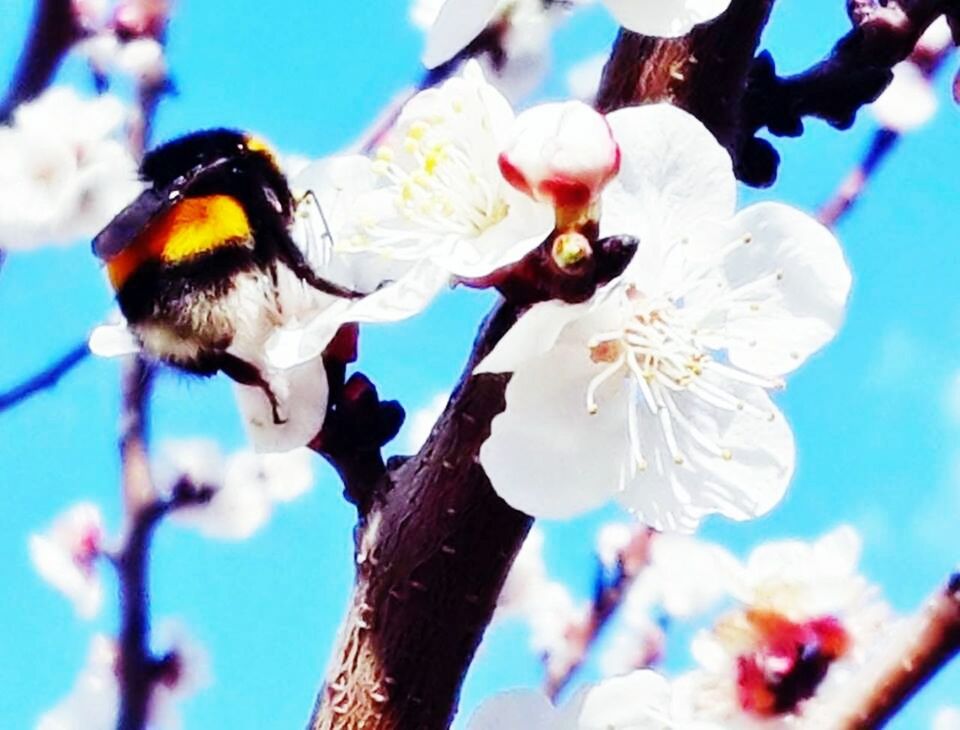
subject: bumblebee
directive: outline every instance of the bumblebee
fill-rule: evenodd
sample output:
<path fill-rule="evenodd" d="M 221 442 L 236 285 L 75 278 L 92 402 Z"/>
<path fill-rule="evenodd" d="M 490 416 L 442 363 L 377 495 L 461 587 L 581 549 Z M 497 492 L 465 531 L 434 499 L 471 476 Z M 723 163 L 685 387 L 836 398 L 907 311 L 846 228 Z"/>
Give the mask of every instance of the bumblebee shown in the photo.
<path fill-rule="evenodd" d="M 359 294 L 318 276 L 291 235 L 300 202 L 294 197 L 273 153 L 261 140 L 236 130 L 216 129 L 189 134 L 162 145 L 145 155 L 139 174 L 148 187 L 95 237 L 92 251 L 106 263 L 106 271 L 128 325 L 147 355 L 186 371 L 205 376 L 221 372 L 240 384 L 260 388 L 269 400 L 275 423 L 283 423 L 276 397 L 253 354 L 284 317 L 284 301 L 280 292 L 281 280 L 293 276 L 311 288 L 336 297 L 355 297 Z"/>

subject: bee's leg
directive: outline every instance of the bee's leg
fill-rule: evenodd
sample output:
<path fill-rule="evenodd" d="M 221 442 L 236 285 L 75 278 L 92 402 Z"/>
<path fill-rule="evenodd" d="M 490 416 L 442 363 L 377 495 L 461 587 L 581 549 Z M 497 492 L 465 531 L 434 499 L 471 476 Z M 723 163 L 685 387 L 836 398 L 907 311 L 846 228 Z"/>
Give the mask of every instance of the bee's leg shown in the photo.
<path fill-rule="evenodd" d="M 271 405 L 274 424 L 279 425 L 286 423 L 286 419 L 280 416 L 279 403 L 269 383 L 256 366 L 229 353 L 223 353 L 219 359 L 219 370 L 236 382 L 242 385 L 260 388 Z"/>

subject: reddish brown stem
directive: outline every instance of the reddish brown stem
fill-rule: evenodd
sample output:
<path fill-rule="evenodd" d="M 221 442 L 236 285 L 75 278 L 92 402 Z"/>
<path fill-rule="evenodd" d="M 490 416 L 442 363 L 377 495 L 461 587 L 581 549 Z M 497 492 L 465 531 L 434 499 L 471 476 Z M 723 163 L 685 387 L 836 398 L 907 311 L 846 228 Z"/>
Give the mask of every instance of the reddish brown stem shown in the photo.
<path fill-rule="evenodd" d="M 844 703 L 847 707 L 836 727 L 840 730 L 869 730 L 882 727 L 942 668 L 960 652 L 960 574 L 956 574 L 928 603 L 910 626 L 908 645 L 884 666 L 869 668 L 877 676 L 860 691 L 851 691 L 845 696 Z"/>

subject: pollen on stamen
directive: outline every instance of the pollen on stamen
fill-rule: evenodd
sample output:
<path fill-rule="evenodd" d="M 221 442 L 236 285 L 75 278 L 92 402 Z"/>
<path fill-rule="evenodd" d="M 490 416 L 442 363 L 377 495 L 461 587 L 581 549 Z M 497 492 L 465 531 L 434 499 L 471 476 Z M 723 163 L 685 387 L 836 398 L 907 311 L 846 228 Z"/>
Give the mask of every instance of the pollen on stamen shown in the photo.
<path fill-rule="evenodd" d="M 395 154 L 392 148 L 386 145 L 382 145 L 377 150 L 375 156 L 377 161 L 389 163 L 395 159 Z"/>

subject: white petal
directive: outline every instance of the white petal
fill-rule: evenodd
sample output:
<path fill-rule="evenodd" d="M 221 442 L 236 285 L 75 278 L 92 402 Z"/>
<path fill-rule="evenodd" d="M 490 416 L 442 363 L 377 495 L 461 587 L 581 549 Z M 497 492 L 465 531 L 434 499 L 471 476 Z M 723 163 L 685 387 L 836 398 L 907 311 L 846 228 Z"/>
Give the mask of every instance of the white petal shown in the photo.
<path fill-rule="evenodd" d="M 416 315 L 428 307 L 432 302 L 450 283 L 449 273 L 428 260 L 421 260 L 406 268 L 405 272 L 396 279 L 387 281 L 369 295 L 352 303 L 346 313 L 347 321 L 362 323 L 389 322 L 399 321 Z"/>
<path fill-rule="evenodd" d="M 675 37 L 687 34 L 695 25 L 713 19 L 725 11 L 730 4 L 730 0 L 603 0 L 607 7 L 621 25 L 629 30 L 646 35 L 666 37 Z"/>
<path fill-rule="evenodd" d="M 650 670 L 640 670 L 627 675 L 606 680 L 595 685 L 587 691 L 578 714 L 578 730 L 657 730 L 668 727 L 671 698 L 670 686 L 665 678 Z"/>
<path fill-rule="evenodd" d="M 725 389 L 757 409 L 770 414 L 771 420 L 747 411 L 726 411 L 709 407 L 687 391 L 674 397 L 681 414 L 710 441 L 732 453 L 729 460 L 708 450 L 679 424 L 675 424 L 677 443 L 684 460 L 682 464 L 675 463 L 657 420 L 644 410 L 641 420 L 641 447 L 648 463 L 647 469 L 626 477 L 619 500 L 648 524 L 658 529 L 693 531 L 705 515 L 718 513 L 735 520 L 750 519 L 766 513 L 781 500 L 792 476 L 795 462 L 795 448 L 791 430 L 782 415 L 763 390 L 756 387 L 723 384 Z"/>
<path fill-rule="evenodd" d="M 515 371 L 506 390 L 506 410 L 493 420 L 491 435 L 481 448 L 480 461 L 497 493 L 513 507 L 536 517 L 565 518 L 596 508 L 610 499 L 617 487 L 619 464 L 622 458 L 624 425 L 622 410 L 604 407 L 596 415 L 589 415 L 585 400 L 586 383 L 604 367 L 591 362 L 586 347 L 559 344 L 547 354 L 526 363 Z M 611 378 L 619 388 L 619 378 Z"/>
<path fill-rule="evenodd" d="M 882 127 L 901 133 L 912 131 L 921 127 L 931 120 L 937 111 L 939 102 L 930 82 L 916 65 L 908 60 L 893 66 L 893 80 L 876 101 L 869 108 Z"/>
<path fill-rule="evenodd" d="M 266 452 L 288 451 L 307 444 L 320 432 L 326 413 L 328 394 L 328 385 L 322 358 L 317 358 L 296 367 L 280 371 L 263 370 L 280 405 L 280 417 L 286 421 L 280 424 L 275 424 L 269 400 L 260 388 L 237 385 L 235 390 L 239 406 L 249 435 L 257 451 Z"/>
<path fill-rule="evenodd" d="M 761 203 L 746 209 L 737 215 L 726 235 L 728 241 L 750 234 L 750 243 L 737 247 L 723 261 L 723 269 L 732 287 L 736 288 L 766 277 L 769 285 L 750 297 L 750 302 L 731 308 L 725 332 L 730 362 L 753 372 L 768 375 L 780 375 L 792 371 L 833 338 L 842 322 L 852 279 L 840 245 L 829 230 L 809 216 L 788 206 L 774 203 Z M 782 281 L 775 278 L 778 271 L 783 274 Z"/>
<path fill-rule="evenodd" d="M 425 49 L 422 55 L 422 62 L 426 68 L 433 69 L 454 57 L 483 31 L 493 18 L 496 10 L 497 0 L 446 0 L 427 36 Z"/>
<path fill-rule="evenodd" d="M 736 200 L 736 183 L 729 155 L 700 121 L 668 103 L 616 110 L 606 117 L 622 150 L 620 174 L 608 187 L 603 197 L 603 211 L 601 219 L 601 236 L 630 233 L 642 238 L 641 252 L 653 242 L 665 239 L 665 243 L 682 238 L 711 220 L 727 220 L 734 212 Z"/>
<path fill-rule="evenodd" d="M 97 326 L 91 333 L 88 340 L 88 346 L 93 354 L 100 357 L 110 358 L 139 353 L 141 348 L 138 338 L 127 328 L 126 322 L 115 324 L 108 324 Z"/>
<path fill-rule="evenodd" d="M 474 374 L 486 373 L 512 372 L 528 362 L 545 354 L 554 347 L 562 330 L 589 310 L 589 303 L 573 305 L 551 300 L 533 305 L 529 310 L 525 312 L 494 348 L 475 368 Z"/>
<path fill-rule="evenodd" d="M 542 693 L 530 690 L 515 690 L 501 693 L 485 701 L 472 716 L 468 725 L 468 730 L 558 730 L 557 725 L 558 713 L 548 700 Z"/>

